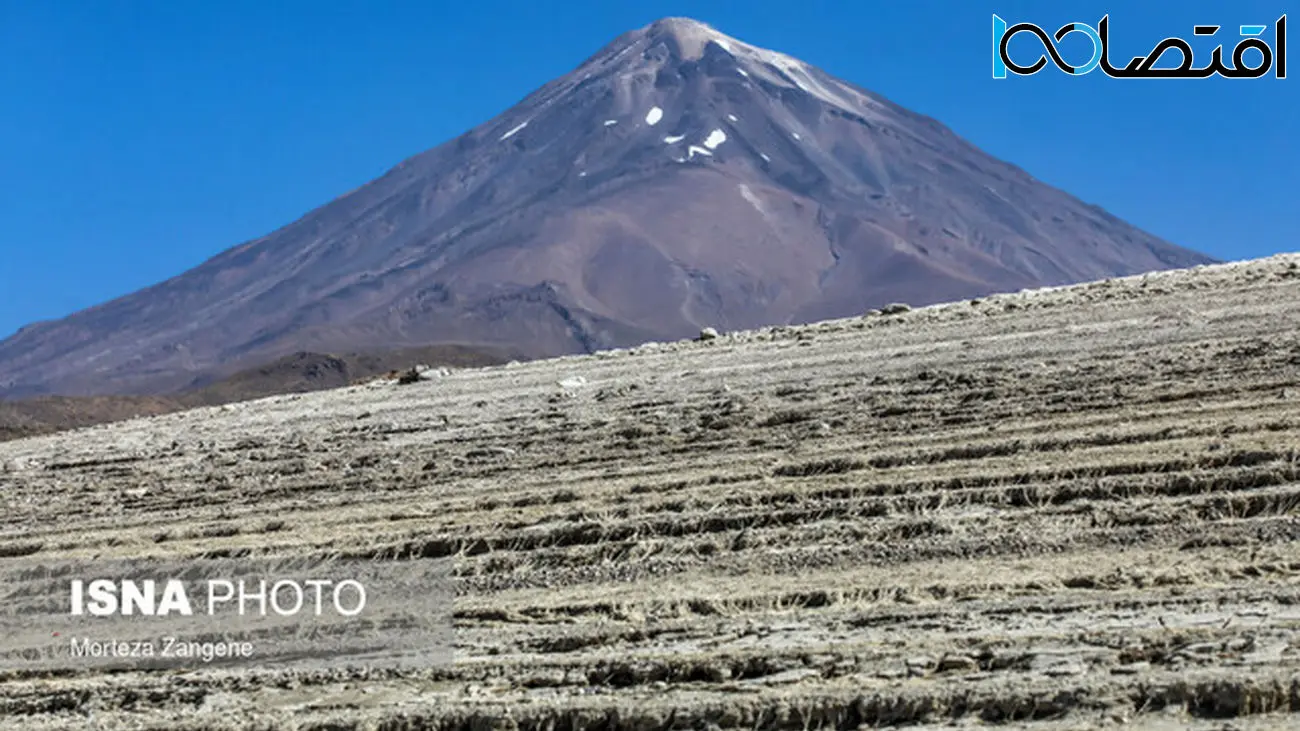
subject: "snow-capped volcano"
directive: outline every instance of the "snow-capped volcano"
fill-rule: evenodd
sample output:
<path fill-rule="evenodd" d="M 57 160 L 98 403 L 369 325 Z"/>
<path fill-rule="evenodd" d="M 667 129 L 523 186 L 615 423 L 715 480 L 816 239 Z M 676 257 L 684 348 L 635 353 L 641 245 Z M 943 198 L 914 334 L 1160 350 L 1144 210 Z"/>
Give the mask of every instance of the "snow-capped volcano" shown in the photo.
<path fill-rule="evenodd" d="M 791 57 L 741 42 L 692 19 L 668 18 L 621 36 L 575 69 L 474 130 L 399 164 L 387 174 L 262 238 L 242 244 L 169 281 L 55 322 L 32 326 L 0 344 L 0 394 L 161 391 L 292 352 L 354 350 L 448 342 L 507 345 L 538 356 L 694 335 L 703 326 L 732 329 L 851 315 L 893 300 L 921 304 L 1025 287 L 1066 283 L 1208 262 L 1208 258 L 1152 237 L 983 153 L 937 123 Z"/>

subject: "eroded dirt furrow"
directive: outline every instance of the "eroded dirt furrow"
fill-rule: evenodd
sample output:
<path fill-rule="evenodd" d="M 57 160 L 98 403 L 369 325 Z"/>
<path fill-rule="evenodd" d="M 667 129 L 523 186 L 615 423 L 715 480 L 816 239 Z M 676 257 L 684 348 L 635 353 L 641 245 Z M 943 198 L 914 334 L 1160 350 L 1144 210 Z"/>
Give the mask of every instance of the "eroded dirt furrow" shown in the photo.
<path fill-rule="evenodd" d="M 1300 291 L 1300 255 L 990 298 L 905 312 L 723 335 L 714 341 L 663 343 L 581 357 L 454 372 L 411 385 L 383 382 L 321 394 L 286 396 L 0 444 L 0 561 L 100 556 L 232 557 L 349 555 L 393 562 L 420 555 L 454 557 L 456 658 L 452 666 L 393 671 L 358 668 L 313 672 L 253 667 L 234 671 L 0 673 L 0 727 L 28 729 L 437 729 L 441 731 L 627 731 L 1000 727 L 1057 731 L 1122 724 L 1165 729 L 1290 729 L 1300 726 Z"/>

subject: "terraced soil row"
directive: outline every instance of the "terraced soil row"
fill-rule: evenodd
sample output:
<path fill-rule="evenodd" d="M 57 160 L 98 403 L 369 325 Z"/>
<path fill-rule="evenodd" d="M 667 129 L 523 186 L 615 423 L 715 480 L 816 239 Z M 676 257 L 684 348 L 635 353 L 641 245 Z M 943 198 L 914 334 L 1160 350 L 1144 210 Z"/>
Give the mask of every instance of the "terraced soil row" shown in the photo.
<path fill-rule="evenodd" d="M 61 557 L 338 555 L 387 561 L 455 557 L 457 660 L 452 667 L 402 671 L 293 672 L 262 668 L 171 673 L 9 673 L 0 680 L 0 721 L 6 728 L 309 729 L 854 729 L 888 724 L 1063 729 L 1131 723 L 1153 728 L 1295 728 L 1300 720 L 1300 255 L 860 317 L 534 363 L 451 372 L 408 386 L 390 382 L 171 415 L 0 445 L 0 556 L 14 561 Z"/>

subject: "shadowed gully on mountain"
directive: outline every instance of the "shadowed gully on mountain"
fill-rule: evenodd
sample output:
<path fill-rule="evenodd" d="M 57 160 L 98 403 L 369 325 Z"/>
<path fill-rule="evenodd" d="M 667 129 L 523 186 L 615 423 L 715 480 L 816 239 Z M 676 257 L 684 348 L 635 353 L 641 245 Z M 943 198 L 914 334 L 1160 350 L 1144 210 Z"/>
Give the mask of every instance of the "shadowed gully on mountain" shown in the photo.
<path fill-rule="evenodd" d="M 0 395 L 162 393 L 298 351 L 330 352 L 449 343 L 508 347 L 534 357 L 689 336 L 706 325 L 730 330 L 850 315 L 895 300 L 918 304 L 1207 263 L 1212 259 L 1151 236 L 980 151 L 934 121 L 783 54 L 753 47 L 692 20 L 671 17 L 625 35 L 488 123 L 400 164 L 383 176 L 261 239 L 242 244 L 171 280 L 54 322 L 31 326 L 0 344 Z"/>

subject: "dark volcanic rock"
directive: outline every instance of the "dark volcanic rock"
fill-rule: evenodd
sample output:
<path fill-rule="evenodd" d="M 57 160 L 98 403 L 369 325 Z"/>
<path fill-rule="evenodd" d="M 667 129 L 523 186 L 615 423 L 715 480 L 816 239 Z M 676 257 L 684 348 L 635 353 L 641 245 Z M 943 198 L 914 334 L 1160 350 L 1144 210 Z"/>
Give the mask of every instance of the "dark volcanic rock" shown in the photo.
<path fill-rule="evenodd" d="M 1204 263 L 1211 259 L 1152 237 L 979 151 L 938 123 L 782 54 L 752 47 L 688 19 L 665 19 L 617 39 L 571 73 L 543 87 L 502 115 L 432 150 L 404 161 L 385 175 L 263 238 L 240 245 L 169 281 L 54 322 L 32 326 L 0 344 L 0 394 L 158 392 L 292 352 L 391 348 L 439 342 L 512 346 L 532 356 L 694 336 L 706 325 L 728 330 L 857 314 L 898 300 L 917 305 L 1033 286 L 1059 284 Z"/>

